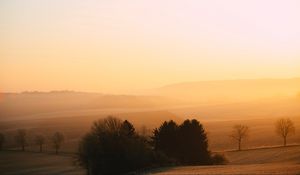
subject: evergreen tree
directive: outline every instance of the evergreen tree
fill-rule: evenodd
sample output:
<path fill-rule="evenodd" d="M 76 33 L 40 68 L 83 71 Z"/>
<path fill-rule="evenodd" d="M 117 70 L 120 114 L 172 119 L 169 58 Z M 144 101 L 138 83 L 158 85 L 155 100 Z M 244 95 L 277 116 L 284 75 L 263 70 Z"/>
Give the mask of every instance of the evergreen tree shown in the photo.
<path fill-rule="evenodd" d="M 121 125 L 120 131 L 123 135 L 131 137 L 135 135 L 135 129 L 131 123 L 129 121 L 125 120 Z"/>
<path fill-rule="evenodd" d="M 203 127 L 197 120 L 193 119 L 194 120 L 185 120 L 179 127 L 179 152 L 180 156 L 179 157 L 181 162 L 187 164 L 209 164 L 210 162 L 210 153 L 208 150 L 208 143 L 207 136 Z"/>
<path fill-rule="evenodd" d="M 165 153 L 168 157 L 172 158 L 176 158 L 178 155 L 178 148 L 177 150 L 178 142 L 178 125 L 173 121 L 171 120 L 167 122 L 166 121 L 157 129 L 154 130 L 154 135 L 152 139 L 153 139 L 154 147 L 156 151 L 160 151 Z"/>
<path fill-rule="evenodd" d="M 185 120 L 179 127 L 174 121 L 164 122 L 159 128 L 154 130 L 154 135 L 152 139 L 153 141 L 154 148 L 156 151 L 160 151 L 166 154 L 170 158 L 174 159 L 181 163 L 186 164 L 211 164 L 211 158 L 210 153 L 208 149 L 208 142 L 206 134 L 204 129 L 202 125 L 196 120 Z"/>

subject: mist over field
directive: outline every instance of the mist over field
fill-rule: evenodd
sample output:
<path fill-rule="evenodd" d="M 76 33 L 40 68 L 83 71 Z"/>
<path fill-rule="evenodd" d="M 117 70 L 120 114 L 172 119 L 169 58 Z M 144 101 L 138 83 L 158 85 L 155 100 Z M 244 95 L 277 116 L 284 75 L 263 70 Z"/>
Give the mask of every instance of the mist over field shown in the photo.
<path fill-rule="evenodd" d="M 0 127 L 1 131 L 13 133 L 14 129 L 19 128 L 27 128 L 33 132 L 37 131 L 51 133 L 51 131 L 59 130 L 65 132 L 68 137 L 70 137 L 71 143 L 67 147 L 74 151 L 77 147 L 73 142 L 79 139 L 90 127 L 94 120 L 111 115 L 131 121 L 137 128 L 146 127 L 149 133 L 164 121 L 172 120 L 180 122 L 187 118 L 193 119 L 194 118 L 204 123 L 208 133 L 210 148 L 216 151 L 234 149 L 234 145 L 228 136 L 233 125 L 237 123 L 243 123 L 248 125 L 251 129 L 251 135 L 256 135 L 264 131 L 265 134 L 258 137 L 250 137 L 247 146 L 248 148 L 265 146 L 280 145 L 281 141 L 274 132 L 273 126 L 276 120 L 281 117 L 288 117 L 292 118 L 297 127 L 300 123 L 300 96 L 299 98 L 300 81 L 299 77 L 292 79 L 236 80 L 203 82 L 193 83 L 182 83 L 154 89 L 158 94 L 128 95 L 115 95 L 83 92 L 67 91 L 35 92 L 9 93 L 1 93 L 0 118 Z M 291 140 L 291 143 L 298 144 L 300 135 L 296 134 Z M 192 97 L 192 93 L 198 94 Z M 225 98 L 225 96 L 231 97 L 233 98 Z M 299 134 L 299 129 L 295 131 Z"/>
<path fill-rule="evenodd" d="M 101 1 L 59 0 L 44 1 L 28 0 L 0 0 L 0 175 L 34 175 L 38 174 L 61 175 L 144 175 L 149 174 L 166 175 L 218 175 L 222 174 L 239 175 L 253 174 L 258 175 L 300 175 L 300 22 L 300 0 L 261 0 L 243 1 L 238 0 L 190 1 L 172 0 L 163 1 L 153 0 L 123 1 L 119 0 Z"/>

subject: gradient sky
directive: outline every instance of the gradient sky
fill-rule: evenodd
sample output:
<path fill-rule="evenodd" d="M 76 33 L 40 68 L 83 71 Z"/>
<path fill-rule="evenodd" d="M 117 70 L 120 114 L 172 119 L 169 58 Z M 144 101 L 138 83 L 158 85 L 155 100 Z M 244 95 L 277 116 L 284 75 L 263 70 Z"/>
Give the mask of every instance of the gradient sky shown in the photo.
<path fill-rule="evenodd" d="M 43 91 L 67 89 L 71 90 L 113 93 L 126 93 L 141 89 L 157 87 L 172 83 L 191 81 L 224 79 L 277 78 L 300 77 L 300 0 L 253 0 L 249 1 L 235 0 L 209 0 L 205 1 L 195 0 L 184 1 L 180 0 L 87 0 L 83 1 L 71 0 L 1 0 L 0 8 L 0 91 L 10 91 L 39 90 Z"/>

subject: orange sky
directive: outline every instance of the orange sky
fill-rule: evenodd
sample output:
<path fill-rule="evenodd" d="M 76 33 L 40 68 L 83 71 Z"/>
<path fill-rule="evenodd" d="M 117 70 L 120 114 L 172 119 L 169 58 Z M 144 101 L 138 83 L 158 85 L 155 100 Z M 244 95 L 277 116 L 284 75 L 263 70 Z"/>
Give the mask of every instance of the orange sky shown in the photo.
<path fill-rule="evenodd" d="M 225 79 L 264 78 L 283 78 L 300 76 L 300 1 L 294 0 L 259 0 L 247 1 L 233 0 L 191 1 L 170 0 L 163 1 L 155 0 L 151 1 L 137 0 L 126 1 L 120 0 L 101 1 L 91 0 L 87 1 L 47 0 L 43 1 L 35 0 L 20 1 L 14 0 L 2 0 L 0 6 L 0 91 L 49 90 L 59 90 L 63 89 L 112 93 L 126 93 L 141 89 L 157 87 L 171 83 L 186 81 Z"/>

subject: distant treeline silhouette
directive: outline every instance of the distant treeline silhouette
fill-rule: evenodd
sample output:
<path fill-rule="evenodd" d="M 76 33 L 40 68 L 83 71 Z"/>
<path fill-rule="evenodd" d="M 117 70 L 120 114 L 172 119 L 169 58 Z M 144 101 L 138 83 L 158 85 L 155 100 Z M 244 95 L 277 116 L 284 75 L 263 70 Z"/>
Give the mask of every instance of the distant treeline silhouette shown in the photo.
<path fill-rule="evenodd" d="M 55 152 L 57 155 L 64 141 L 64 135 L 60 132 L 55 132 L 49 139 L 45 138 L 47 137 L 41 134 L 35 135 L 34 140 L 34 144 L 36 144 L 39 148 L 39 152 L 43 152 L 43 146 L 48 142 L 52 145 L 55 150 Z M 21 148 L 21 151 L 25 151 L 27 146 L 29 145 L 28 140 L 29 140 L 28 136 L 27 131 L 26 129 L 18 129 L 14 138 L 16 146 L 17 146 Z M 3 133 L 0 133 L 0 150 L 2 150 L 5 142 L 5 137 Z"/>

